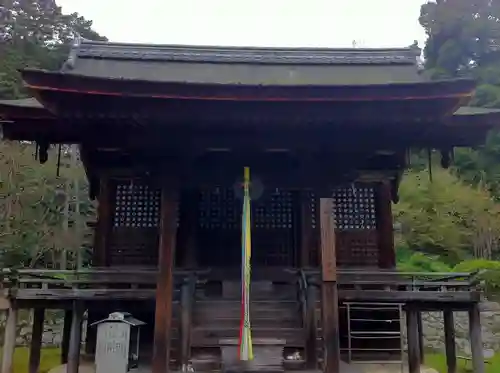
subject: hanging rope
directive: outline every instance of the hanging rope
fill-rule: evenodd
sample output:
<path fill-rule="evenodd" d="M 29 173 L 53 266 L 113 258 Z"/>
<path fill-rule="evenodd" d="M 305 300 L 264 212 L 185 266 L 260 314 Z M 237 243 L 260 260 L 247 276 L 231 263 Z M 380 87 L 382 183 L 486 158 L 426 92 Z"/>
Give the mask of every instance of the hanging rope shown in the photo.
<path fill-rule="evenodd" d="M 428 162 L 428 167 L 429 179 L 432 184 L 433 179 L 432 166 L 432 151 L 429 147 L 427 150 Z"/>
<path fill-rule="evenodd" d="M 248 167 L 244 167 L 244 179 L 243 188 L 244 192 L 242 218 L 242 278 L 241 276 L 242 290 L 241 321 L 240 325 L 239 352 L 239 358 L 244 361 L 253 360 L 253 353 L 251 333 L 250 314 L 250 291 L 251 269 L 251 228 L 250 205 L 250 171 Z"/>
<path fill-rule="evenodd" d="M 61 162 L 62 144 L 59 144 L 58 150 L 57 163 L 57 167 L 56 176 L 59 177 L 60 175 Z"/>

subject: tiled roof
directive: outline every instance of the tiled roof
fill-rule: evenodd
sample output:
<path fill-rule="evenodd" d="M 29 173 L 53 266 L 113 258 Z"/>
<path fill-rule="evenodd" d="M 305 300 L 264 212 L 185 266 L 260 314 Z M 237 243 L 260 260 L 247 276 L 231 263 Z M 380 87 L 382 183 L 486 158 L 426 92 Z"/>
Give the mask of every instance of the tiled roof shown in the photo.
<path fill-rule="evenodd" d="M 122 59 L 148 61 L 197 62 L 222 63 L 277 64 L 321 65 L 338 64 L 409 64 L 416 65 L 416 57 L 420 54 L 420 50 L 414 47 L 387 49 L 358 49 L 354 48 L 346 49 L 294 48 L 271 48 L 198 46 L 135 44 L 102 42 L 97 41 L 82 40 L 75 44 L 75 57 L 82 58 Z"/>
<path fill-rule="evenodd" d="M 115 43 L 77 39 L 62 70 L 68 74 L 104 78 L 142 80 L 161 82 L 178 82 L 232 84 L 277 85 L 352 85 L 419 82 L 423 80 L 418 71 L 417 58 L 421 51 L 415 47 L 392 49 L 360 49 L 275 48 L 233 47 L 163 45 Z"/>

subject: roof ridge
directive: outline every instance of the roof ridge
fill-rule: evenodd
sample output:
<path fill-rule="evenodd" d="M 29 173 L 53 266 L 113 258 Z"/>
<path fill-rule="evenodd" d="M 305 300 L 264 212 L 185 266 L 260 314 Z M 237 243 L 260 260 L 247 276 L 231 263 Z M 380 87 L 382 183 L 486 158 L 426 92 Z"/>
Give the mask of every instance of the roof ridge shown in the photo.
<path fill-rule="evenodd" d="M 298 48 L 219 46 L 150 44 L 120 43 L 80 39 L 74 43 L 69 59 L 84 58 L 115 59 L 127 60 L 185 62 L 232 63 L 267 64 L 399 64 L 416 64 L 417 58 L 420 54 L 420 48 L 413 46 L 401 48 Z"/>
<path fill-rule="evenodd" d="M 193 49 L 218 50 L 252 50 L 275 51 L 355 51 L 359 52 L 382 51 L 416 51 L 416 49 L 421 50 L 412 45 L 404 47 L 376 48 L 366 47 L 362 48 L 346 47 L 284 47 L 250 46 L 222 45 L 187 44 L 165 44 L 145 43 L 123 42 L 116 42 L 96 40 L 81 38 L 81 45 L 109 46 L 124 47 L 138 47 L 172 48 Z"/>

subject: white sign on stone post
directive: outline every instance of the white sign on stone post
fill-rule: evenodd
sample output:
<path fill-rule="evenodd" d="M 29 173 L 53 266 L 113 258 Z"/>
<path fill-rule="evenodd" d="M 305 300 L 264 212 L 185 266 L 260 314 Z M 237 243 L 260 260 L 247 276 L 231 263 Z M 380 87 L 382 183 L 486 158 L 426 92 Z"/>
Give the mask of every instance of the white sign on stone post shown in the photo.
<path fill-rule="evenodd" d="M 133 364 L 137 364 L 139 348 L 139 338 L 140 328 L 144 323 L 134 318 L 129 314 L 116 312 L 111 314 L 105 319 L 91 325 L 97 326 L 97 340 L 95 357 L 96 373 L 125 373 L 129 371 Z"/>

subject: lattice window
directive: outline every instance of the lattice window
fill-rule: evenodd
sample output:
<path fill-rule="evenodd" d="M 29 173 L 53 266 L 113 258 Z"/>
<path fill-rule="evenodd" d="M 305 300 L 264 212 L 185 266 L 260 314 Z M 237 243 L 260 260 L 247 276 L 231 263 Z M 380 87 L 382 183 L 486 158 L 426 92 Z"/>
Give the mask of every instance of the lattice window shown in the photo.
<path fill-rule="evenodd" d="M 337 229 L 341 230 L 372 229 L 376 229 L 375 200 L 375 196 L 374 189 L 370 186 L 353 185 L 351 186 L 338 188 L 333 192 L 334 206 L 334 213 Z"/>
<path fill-rule="evenodd" d="M 292 228 L 293 220 L 293 199 L 292 192 L 283 190 L 276 189 L 270 196 L 262 201 L 256 201 L 254 211 L 253 220 L 255 228 L 270 229 L 288 229 Z"/>
<path fill-rule="evenodd" d="M 214 229 L 218 228 L 227 229 L 239 229 L 241 225 L 241 208 L 243 201 L 235 197 L 233 189 L 229 188 L 219 188 L 213 191 L 203 191 L 201 195 L 199 208 L 200 220 L 200 227 L 206 229 Z M 275 190 L 269 197 L 252 202 L 252 221 L 255 228 L 271 229 L 282 228 L 291 228 L 293 217 L 293 200 L 291 191 Z"/>
<path fill-rule="evenodd" d="M 241 224 L 241 211 L 238 207 L 239 203 L 235 199 L 234 191 L 230 188 L 218 188 L 211 191 L 202 191 L 201 194 L 199 206 L 199 226 L 204 229 L 238 229 Z"/>
<path fill-rule="evenodd" d="M 114 185 L 114 213 L 112 219 L 112 229 L 108 251 L 110 265 L 143 266 L 141 265 L 153 266 L 157 264 L 159 239 L 161 193 L 160 189 L 151 186 L 140 180 L 117 180 Z"/>
<path fill-rule="evenodd" d="M 113 222 L 113 227 L 146 228 L 159 227 L 160 209 L 160 191 L 143 184 L 128 183 L 130 184 L 118 184 L 116 187 L 115 212 Z"/>

